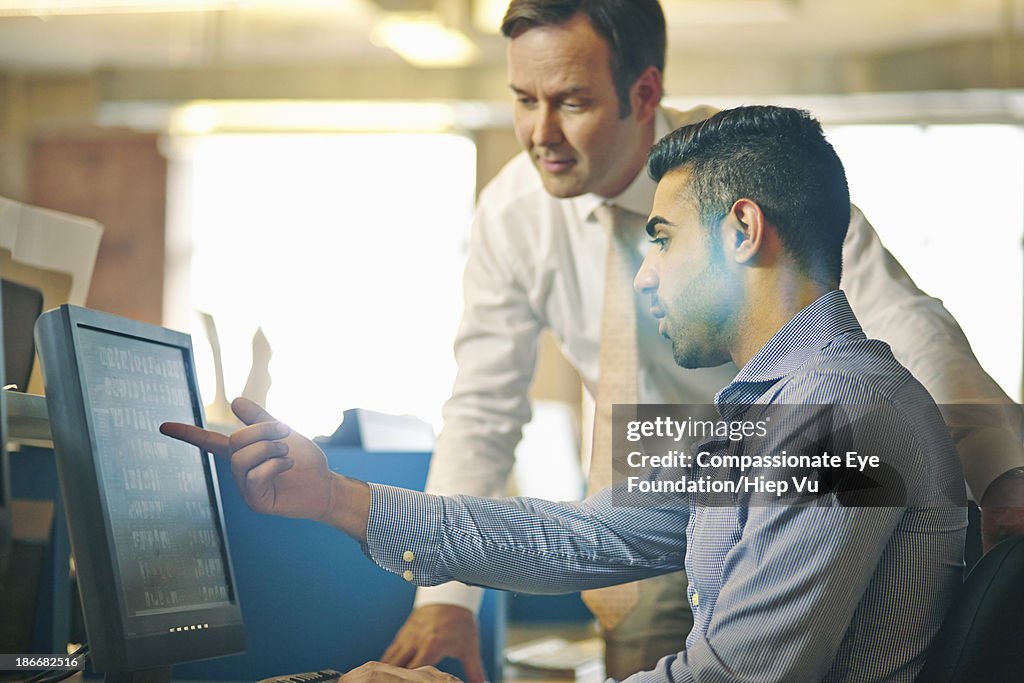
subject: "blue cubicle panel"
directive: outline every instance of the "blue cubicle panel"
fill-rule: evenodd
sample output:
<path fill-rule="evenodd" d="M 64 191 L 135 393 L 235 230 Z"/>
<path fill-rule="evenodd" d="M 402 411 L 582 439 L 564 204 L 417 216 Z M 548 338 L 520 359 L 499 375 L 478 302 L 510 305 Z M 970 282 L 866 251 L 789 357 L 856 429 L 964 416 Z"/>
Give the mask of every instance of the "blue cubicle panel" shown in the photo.
<path fill-rule="evenodd" d="M 329 667 L 344 671 L 379 658 L 411 610 L 415 588 L 399 577 L 380 569 L 363 554 L 358 544 L 325 525 L 258 514 L 249 509 L 239 495 L 226 462 L 218 458 L 217 466 L 229 542 L 249 645 L 246 654 L 174 667 L 175 680 L 258 680 L 270 676 Z M 360 479 L 423 490 L 429 461 L 428 453 L 368 453 L 356 448 L 326 447 L 331 469 Z M 480 617 L 481 637 L 490 681 L 500 681 L 500 665 L 504 639 L 504 593 L 488 590 Z"/>

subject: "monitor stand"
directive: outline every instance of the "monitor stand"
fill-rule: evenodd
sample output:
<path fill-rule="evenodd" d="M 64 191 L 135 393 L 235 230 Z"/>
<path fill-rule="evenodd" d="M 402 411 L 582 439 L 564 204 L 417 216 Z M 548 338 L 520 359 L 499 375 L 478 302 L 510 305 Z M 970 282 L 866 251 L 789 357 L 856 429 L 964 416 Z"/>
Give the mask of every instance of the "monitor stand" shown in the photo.
<path fill-rule="evenodd" d="M 109 672 L 104 675 L 104 683 L 171 683 L 172 679 L 171 673 L 173 668 L 167 666 L 129 672 Z"/>

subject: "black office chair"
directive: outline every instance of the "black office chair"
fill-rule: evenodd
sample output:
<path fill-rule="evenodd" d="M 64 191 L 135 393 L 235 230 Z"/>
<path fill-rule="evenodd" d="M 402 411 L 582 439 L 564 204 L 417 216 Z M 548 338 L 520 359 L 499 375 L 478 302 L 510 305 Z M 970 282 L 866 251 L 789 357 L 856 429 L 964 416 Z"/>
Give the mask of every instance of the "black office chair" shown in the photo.
<path fill-rule="evenodd" d="M 998 544 L 974 566 L 953 603 L 929 650 L 926 664 L 916 683 L 1013 683 L 1024 681 L 1024 536 L 1008 539 Z"/>

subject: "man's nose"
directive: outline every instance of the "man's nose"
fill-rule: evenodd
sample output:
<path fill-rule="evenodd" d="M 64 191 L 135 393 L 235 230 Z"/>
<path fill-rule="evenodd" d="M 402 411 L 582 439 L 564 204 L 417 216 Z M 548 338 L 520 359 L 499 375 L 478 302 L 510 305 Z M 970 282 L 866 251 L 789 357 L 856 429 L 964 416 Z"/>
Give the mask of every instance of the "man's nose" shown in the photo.
<path fill-rule="evenodd" d="M 649 262 L 649 258 L 645 257 L 634 279 L 633 285 L 636 292 L 642 295 L 650 295 L 655 293 L 659 284 L 657 274 L 654 268 Z"/>
<path fill-rule="evenodd" d="M 541 105 L 537 111 L 533 131 L 532 141 L 534 145 L 543 147 L 556 145 L 561 142 L 563 137 L 557 110 L 547 105 Z"/>

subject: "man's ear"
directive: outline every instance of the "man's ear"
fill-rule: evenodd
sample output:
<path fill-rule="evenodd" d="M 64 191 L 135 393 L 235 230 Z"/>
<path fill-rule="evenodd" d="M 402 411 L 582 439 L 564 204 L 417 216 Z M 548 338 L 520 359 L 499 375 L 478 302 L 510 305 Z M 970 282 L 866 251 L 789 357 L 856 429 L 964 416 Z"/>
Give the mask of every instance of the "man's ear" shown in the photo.
<path fill-rule="evenodd" d="M 763 250 L 767 225 L 762 208 L 753 200 L 742 198 L 734 203 L 722 224 L 722 242 L 727 258 L 738 264 L 754 264 Z"/>
<path fill-rule="evenodd" d="M 643 124 L 653 117 L 662 96 L 662 80 L 660 70 L 653 66 L 648 66 L 634 82 L 630 90 L 630 101 L 633 115 Z"/>

